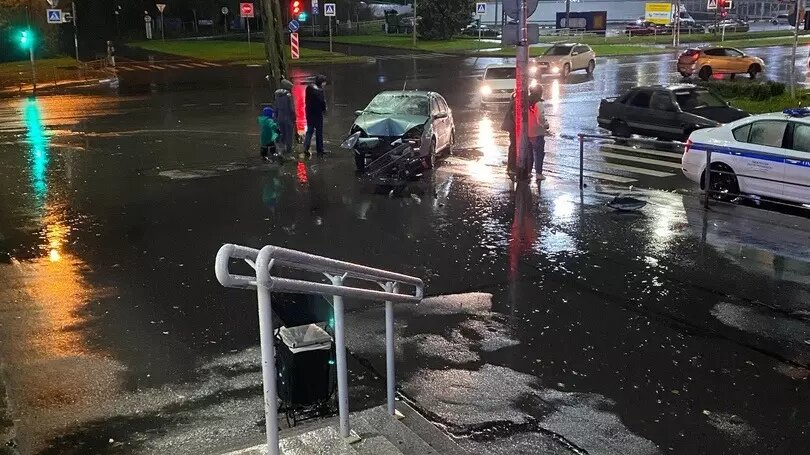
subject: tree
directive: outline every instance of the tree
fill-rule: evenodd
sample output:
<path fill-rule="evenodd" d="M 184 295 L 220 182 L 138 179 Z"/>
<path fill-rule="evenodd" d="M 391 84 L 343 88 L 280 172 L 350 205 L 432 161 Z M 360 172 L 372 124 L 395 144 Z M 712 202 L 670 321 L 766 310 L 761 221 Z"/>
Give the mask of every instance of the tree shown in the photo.
<path fill-rule="evenodd" d="M 422 18 L 418 23 L 417 29 L 421 37 L 428 40 L 450 39 L 458 33 L 471 22 L 474 9 L 474 0 L 424 0 L 421 2 L 417 1 L 417 16 Z"/>
<path fill-rule="evenodd" d="M 284 31 L 283 17 L 280 0 L 261 0 L 265 26 L 264 35 L 266 58 L 267 56 L 269 82 L 271 91 L 273 91 L 280 87 L 280 81 L 282 77 L 287 76 L 286 51 L 283 29 Z"/>

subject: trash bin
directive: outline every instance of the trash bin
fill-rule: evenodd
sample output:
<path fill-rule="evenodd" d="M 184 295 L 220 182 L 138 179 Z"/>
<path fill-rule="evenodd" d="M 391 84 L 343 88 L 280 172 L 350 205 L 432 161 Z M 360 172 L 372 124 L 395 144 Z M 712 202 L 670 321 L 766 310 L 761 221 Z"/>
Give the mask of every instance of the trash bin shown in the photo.
<path fill-rule="evenodd" d="M 276 337 L 277 352 L 276 357 L 278 376 L 277 380 L 279 397 L 283 403 L 288 419 L 292 417 L 294 422 L 321 414 L 320 408 L 327 407 L 336 388 L 335 349 L 332 337 L 324 329 L 324 324 L 307 324 L 293 327 L 282 326 L 278 331 Z"/>

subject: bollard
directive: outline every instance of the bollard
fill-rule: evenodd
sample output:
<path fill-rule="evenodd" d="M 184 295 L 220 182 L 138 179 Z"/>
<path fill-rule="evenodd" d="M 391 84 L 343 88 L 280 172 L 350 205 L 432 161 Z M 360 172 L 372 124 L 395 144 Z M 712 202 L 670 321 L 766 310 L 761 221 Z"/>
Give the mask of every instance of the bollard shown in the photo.
<path fill-rule="evenodd" d="M 333 299 L 335 330 L 336 360 L 338 389 L 338 401 L 340 432 L 341 437 L 348 438 L 350 433 L 349 418 L 348 389 L 347 364 L 345 342 L 344 309 L 343 296 L 334 295 Z M 332 276 L 327 275 L 334 286 L 343 286 L 345 275 Z"/>
<path fill-rule="evenodd" d="M 396 411 L 395 406 L 395 363 L 394 330 L 394 324 L 393 301 L 385 301 L 385 321 L 386 331 L 385 335 L 386 357 L 386 375 L 387 397 L 387 410 L 390 415 L 395 415 Z M 391 293 L 398 292 L 398 284 L 393 282 L 388 282 L 385 286 L 385 291 Z"/>
<path fill-rule="evenodd" d="M 274 342 L 273 335 L 274 331 L 273 324 L 272 307 L 270 290 L 261 284 L 257 285 L 261 355 L 262 376 L 263 384 L 266 434 L 268 455 L 279 455 L 279 431 L 278 427 L 277 390 Z"/>
<path fill-rule="evenodd" d="M 584 188 L 584 174 L 583 176 L 584 170 L 583 171 L 584 163 L 584 137 L 581 133 L 579 136 L 579 183 L 580 193 L 582 193 Z"/>

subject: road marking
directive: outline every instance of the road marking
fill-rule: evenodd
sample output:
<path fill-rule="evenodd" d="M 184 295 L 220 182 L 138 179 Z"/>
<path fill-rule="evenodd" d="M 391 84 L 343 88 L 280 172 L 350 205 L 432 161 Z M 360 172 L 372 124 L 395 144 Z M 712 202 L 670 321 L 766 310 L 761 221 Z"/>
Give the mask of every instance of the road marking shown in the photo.
<path fill-rule="evenodd" d="M 633 156 L 614 153 L 608 152 L 601 152 L 601 155 L 610 158 L 621 160 L 634 162 L 654 165 L 659 166 L 672 168 L 677 169 L 681 169 L 682 166 L 681 163 L 676 163 L 647 158 Z"/>
<path fill-rule="evenodd" d="M 676 175 L 672 173 L 659 171 L 631 166 L 612 163 L 601 161 L 596 161 L 607 167 L 614 169 L 621 170 L 634 173 L 647 175 L 655 177 L 670 177 Z"/>
<path fill-rule="evenodd" d="M 635 182 L 638 180 L 633 178 L 604 173 L 586 169 L 582 172 L 585 177 L 611 181 L 624 184 Z M 573 175 L 578 175 L 578 168 L 574 168 L 572 167 L 559 165 L 553 162 L 546 160 L 545 163 L 551 165 L 556 169 L 556 173 L 561 176 L 563 175 L 560 168 L 574 169 L 576 173 Z"/>
<path fill-rule="evenodd" d="M 133 69 L 134 68 L 141 70 L 148 71 L 149 69 L 150 68 L 138 65 L 133 65 Z"/>
<path fill-rule="evenodd" d="M 209 106 L 222 106 L 222 103 L 209 103 Z"/>
<path fill-rule="evenodd" d="M 123 71 L 135 71 L 135 69 L 134 68 L 126 67 L 119 67 L 116 69 Z"/>
<path fill-rule="evenodd" d="M 165 68 L 158 65 L 153 65 L 155 64 L 151 65 L 151 68 L 155 69 L 162 70 Z"/>
<path fill-rule="evenodd" d="M 238 102 L 234 104 L 237 106 L 248 106 L 249 104 L 250 103 Z"/>
<path fill-rule="evenodd" d="M 657 150 L 640 148 L 636 148 L 614 144 L 602 144 L 602 147 L 611 149 L 627 151 L 660 156 L 665 157 L 672 158 L 680 160 L 683 155 L 682 153 L 668 152 Z"/>
<path fill-rule="evenodd" d="M 219 64 L 208 62 L 201 62 L 201 63 L 210 67 L 216 67 L 220 66 Z"/>
<path fill-rule="evenodd" d="M 177 65 L 182 67 L 189 68 L 193 69 L 195 67 L 188 64 L 178 63 Z"/>
<path fill-rule="evenodd" d="M 193 62 L 189 64 L 192 65 L 196 67 L 203 68 L 207 68 L 208 66 L 209 65 L 205 65 L 200 63 L 198 63 Z"/>
<path fill-rule="evenodd" d="M 191 107 L 196 106 L 199 104 L 195 103 L 187 103 L 180 105 L 183 107 Z"/>

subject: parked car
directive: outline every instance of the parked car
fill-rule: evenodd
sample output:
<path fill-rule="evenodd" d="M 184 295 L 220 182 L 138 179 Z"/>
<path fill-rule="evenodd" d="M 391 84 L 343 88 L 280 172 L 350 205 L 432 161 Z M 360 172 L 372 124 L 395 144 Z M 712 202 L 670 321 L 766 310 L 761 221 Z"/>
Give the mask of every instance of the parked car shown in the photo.
<path fill-rule="evenodd" d="M 790 22 L 790 15 L 787 13 L 782 13 L 776 15 L 772 17 L 771 21 L 773 25 L 788 25 Z"/>
<path fill-rule="evenodd" d="M 715 24 L 711 24 L 706 27 L 706 33 L 720 33 L 724 28 L 726 33 L 741 33 L 748 32 L 750 28 L 748 22 L 743 21 L 736 19 L 727 19 Z"/>
<path fill-rule="evenodd" d="M 635 87 L 620 97 L 613 99 L 602 99 L 597 119 L 599 126 L 610 131 L 613 136 L 628 137 L 633 134 L 656 137 L 666 140 L 685 140 L 694 131 L 704 128 L 713 127 L 748 116 L 746 112 L 730 106 L 726 101 L 704 88 L 690 84 L 682 84 L 667 86 L 651 86 Z"/>
<path fill-rule="evenodd" d="M 635 21 L 626 24 L 624 33 L 631 36 L 640 36 L 663 35 L 672 34 L 672 28 L 667 26 L 646 21 Z"/>
<path fill-rule="evenodd" d="M 575 43 L 556 43 L 547 49 L 542 56 L 538 57 L 534 61 L 535 72 L 541 74 L 550 74 L 559 75 L 564 78 L 573 71 L 581 70 L 585 70 L 587 74 L 594 74 L 596 53 L 587 45 Z"/>
<path fill-rule="evenodd" d="M 689 77 L 696 73 L 701 80 L 707 80 L 715 74 L 740 74 L 747 73 L 752 80 L 766 67 L 762 58 L 747 55 L 737 49 L 725 47 L 704 47 L 688 49 L 679 56 L 677 64 L 678 72 L 684 77 Z"/>
<path fill-rule="evenodd" d="M 356 168 L 363 171 L 366 164 L 391 150 L 398 141 L 407 141 L 419 152 L 428 168 L 432 167 L 438 152 L 450 149 L 455 141 L 455 126 L 451 110 L 443 97 L 436 92 L 422 91 L 386 91 L 376 95 L 365 109 L 356 112 L 357 117 L 350 130 L 350 134 L 360 133 L 354 148 Z"/>
<path fill-rule="evenodd" d="M 497 37 L 501 35 L 498 30 L 482 24 L 471 23 L 468 26 L 461 30 L 462 34 L 467 36 L 478 37 L 480 32 L 480 36 L 492 38 Z"/>
<path fill-rule="evenodd" d="M 711 150 L 711 170 L 710 186 L 715 198 L 731 200 L 738 194 L 756 195 L 784 200 L 802 204 L 810 204 L 810 114 L 810 109 L 794 109 L 779 113 L 764 114 L 749 117 L 717 127 L 696 131 L 690 135 L 682 160 L 682 167 L 685 176 L 705 188 L 706 153 Z"/>

